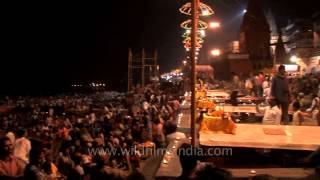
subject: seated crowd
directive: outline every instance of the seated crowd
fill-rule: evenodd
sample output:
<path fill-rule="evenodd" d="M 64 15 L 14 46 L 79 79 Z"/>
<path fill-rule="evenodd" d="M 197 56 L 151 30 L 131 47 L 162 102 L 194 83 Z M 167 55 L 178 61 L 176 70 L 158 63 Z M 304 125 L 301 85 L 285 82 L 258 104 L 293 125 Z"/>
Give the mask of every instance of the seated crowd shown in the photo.
<path fill-rule="evenodd" d="M 23 97 L 14 100 L 9 98 L 3 101 L 10 110 L 0 113 L 0 131 L 1 135 L 0 150 L 0 179 L 115 179 L 120 178 L 142 179 L 139 173 L 141 169 L 141 160 L 147 157 L 146 153 L 141 155 L 140 150 L 144 148 L 161 148 L 166 146 L 164 125 L 175 121 L 179 108 L 179 99 L 166 91 L 157 92 L 148 87 L 143 90 L 137 89 L 130 93 L 124 94 L 113 92 L 100 93 L 89 95 L 60 96 L 39 98 Z"/>

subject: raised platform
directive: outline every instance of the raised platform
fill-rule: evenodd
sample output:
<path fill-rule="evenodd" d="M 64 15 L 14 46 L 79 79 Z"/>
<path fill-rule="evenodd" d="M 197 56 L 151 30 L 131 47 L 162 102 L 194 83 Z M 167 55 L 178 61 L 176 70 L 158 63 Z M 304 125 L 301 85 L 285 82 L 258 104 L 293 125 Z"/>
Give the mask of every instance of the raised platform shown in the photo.
<path fill-rule="evenodd" d="M 320 147 L 320 126 L 294 126 L 272 125 L 241 124 L 237 124 L 237 129 L 235 135 L 229 134 L 216 134 L 209 132 L 200 132 L 200 137 L 199 141 L 201 146 L 231 147 L 259 148 L 276 149 L 301 150 L 308 150 L 313 151 Z M 265 129 L 283 130 L 285 133 L 282 135 L 274 135 L 266 134 Z"/>
<path fill-rule="evenodd" d="M 305 149 L 313 151 L 319 146 L 320 142 L 319 133 L 320 127 L 313 126 L 274 126 L 284 128 L 285 135 L 279 136 L 281 135 L 268 135 L 264 134 L 263 127 L 274 127 L 271 125 L 261 125 L 237 124 L 238 128 L 238 134 L 234 135 L 220 134 L 200 133 L 200 144 L 203 146 L 208 146 L 213 147 L 222 145 L 228 147 L 234 146 L 239 148 L 233 148 L 233 156 L 229 157 L 220 157 L 206 158 L 208 162 L 212 162 L 216 165 L 226 169 L 230 171 L 235 179 L 242 179 L 251 177 L 258 174 L 269 174 L 280 179 L 295 179 L 303 178 L 307 179 L 314 174 L 314 168 L 296 167 L 281 166 L 272 159 L 282 159 L 282 155 L 287 153 L 277 149 L 279 148 L 290 149 Z M 184 142 L 190 142 L 187 139 L 181 140 L 173 142 L 168 145 L 169 154 L 165 154 L 162 160 L 158 170 L 154 178 L 160 180 L 165 179 L 176 179 L 180 176 L 182 171 L 178 156 L 176 152 L 177 148 Z M 183 129 L 190 129 L 190 114 L 186 109 L 181 115 L 178 123 L 180 131 Z M 261 156 L 255 149 L 259 149 L 262 147 L 273 147 L 274 149 L 271 154 L 273 158 Z M 271 136 L 265 140 L 262 139 L 266 136 Z M 242 144 L 247 142 L 252 143 L 248 145 Z M 246 147 L 249 146 L 249 148 L 242 148 L 242 146 Z M 278 155 L 277 157 L 273 157 L 274 154 Z M 213 137 L 214 141 L 210 141 Z M 250 160 L 255 162 L 247 162 Z M 261 162 L 263 159 L 265 163 Z"/>

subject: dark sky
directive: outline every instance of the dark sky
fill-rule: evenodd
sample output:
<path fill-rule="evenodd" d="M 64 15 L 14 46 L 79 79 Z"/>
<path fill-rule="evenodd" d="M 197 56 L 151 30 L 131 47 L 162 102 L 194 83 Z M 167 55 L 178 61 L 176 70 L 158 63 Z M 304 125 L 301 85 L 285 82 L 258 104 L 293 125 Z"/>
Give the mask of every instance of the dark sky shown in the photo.
<path fill-rule="evenodd" d="M 12 4 L 2 7 L 7 10 L 2 18 L 2 36 L 3 52 L 1 60 L 1 91 L 7 90 L 21 92 L 28 90 L 38 90 L 57 89 L 72 82 L 88 82 L 94 80 L 100 80 L 115 86 L 126 86 L 127 56 L 128 46 L 138 50 L 143 47 L 150 51 L 158 48 L 160 67 L 161 71 L 166 71 L 178 65 L 185 56 L 181 41 L 182 30 L 178 25 L 190 17 L 183 15 L 177 11 L 187 0 L 109 0 L 102 4 L 71 2 L 60 4 L 47 2 L 43 4 Z M 207 20 L 212 19 L 222 20 L 222 29 L 212 32 L 208 32 L 207 42 L 212 46 L 225 46 L 230 41 L 236 39 L 241 21 L 241 12 L 245 8 L 247 0 L 206 0 L 205 2 L 213 8 L 216 14 Z M 288 18 L 300 16 L 307 17 L 314 11 L 320 8 L 316 0 L 264 0 L 264 6 L 273 10 L 280 24 L 284 24 Z"/>

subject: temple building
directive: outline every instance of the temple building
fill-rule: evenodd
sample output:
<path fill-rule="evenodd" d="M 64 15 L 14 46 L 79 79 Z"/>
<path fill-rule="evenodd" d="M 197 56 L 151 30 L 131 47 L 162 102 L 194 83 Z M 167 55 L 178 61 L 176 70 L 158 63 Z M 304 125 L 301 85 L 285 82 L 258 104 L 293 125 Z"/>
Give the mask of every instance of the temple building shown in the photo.
<path fill-rule="evenodd" d="M 240 53 L 248 53 L 253 69 L 261 69 L 265 68 L 272 67 L 273 60 L 272 60 L 270 52 L 270 39 L 271 41 L 270 28 L 267 19 L 262 8 L 261 0 L 249 0 L 247 7 L 247 11 L 244 16 L 242 24 L 240 30 Z"/>
<path fill-rule="evenodd" d="M 277 64 L 288 64 L 290 63 L 288 54 L 286 52 L 283 40 L 282 39 L 282 34 L 280 30 L 277 41 L 275 45 L 274 56 L 276 65 Z"/>

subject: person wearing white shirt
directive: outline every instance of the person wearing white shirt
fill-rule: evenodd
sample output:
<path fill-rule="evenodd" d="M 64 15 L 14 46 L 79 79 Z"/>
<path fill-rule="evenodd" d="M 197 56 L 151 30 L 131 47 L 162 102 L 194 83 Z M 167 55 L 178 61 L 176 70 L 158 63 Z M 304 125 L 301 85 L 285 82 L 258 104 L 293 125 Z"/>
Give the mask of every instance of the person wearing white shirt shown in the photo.
<path fill-rule="evenodd" d="M 264 107 L 266 108 L 257 107 L 257 111 L 259 112 L 264 111 L 264 115 L 262 123 L 264 124 L 275 125 L 280 125 L 281 121 L 281 112 L 280 108 L 276 105 L 275 98 L 270 96 L 267 99 L 269 106 Z"/>
<path fill-rule="evenodd" d="M 27 132 L 25 130 L 21 129 L 17 132 L 17 137 L 18 137 L 15 142 L 14 149 L 14 156 L 26 162 L 27 164 L 29 161 L 29 155 L 31 148 L 31 141 L 26 138 L 27 134 Z"/>
<path fill-rule="evenodd" d="M 263 89 L 270 87 L 269 83 L 270 85 L 269 80 L 270 79 L 266 79 L 263 83 L 262 85 Z"/>

